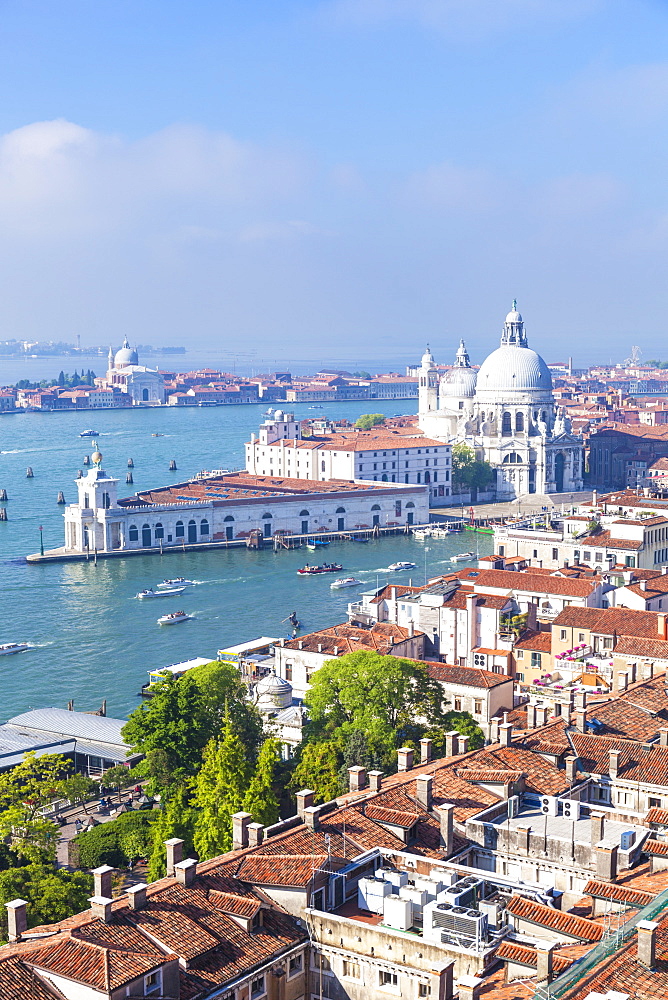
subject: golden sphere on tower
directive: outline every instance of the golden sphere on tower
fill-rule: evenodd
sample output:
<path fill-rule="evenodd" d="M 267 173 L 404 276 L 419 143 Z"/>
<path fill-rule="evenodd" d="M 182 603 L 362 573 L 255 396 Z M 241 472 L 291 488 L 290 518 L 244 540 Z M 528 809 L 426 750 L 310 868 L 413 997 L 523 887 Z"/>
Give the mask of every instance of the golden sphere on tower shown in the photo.
<path fill-rule="evenodd" d="M 97 465 L 101 464 L 101 462 L 103 457 L 100 451 L 96 450 L 91 456 L 93 463 Z"/>

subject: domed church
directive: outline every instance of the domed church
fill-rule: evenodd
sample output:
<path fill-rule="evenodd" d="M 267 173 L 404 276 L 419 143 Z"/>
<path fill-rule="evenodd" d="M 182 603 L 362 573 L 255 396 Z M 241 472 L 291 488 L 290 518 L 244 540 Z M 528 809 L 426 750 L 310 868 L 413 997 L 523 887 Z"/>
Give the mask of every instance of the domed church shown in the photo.
<path fill-rule="evenodd" d="M 108 367 L 105 380 L 107 387 L 115 389 L 128 395 L 134 405 L 158 405 L 165 402 L 165 382 L 163 377 L 157 370 L 148 368 L 139 364 L 138 350 L 131 348 L 126 336 L 122 346 L 114 355 L 110 346 L 108 360 Z"/>
<path fill-rule="evenodd" d="M 477 372 L 472 369 L 463 339 L 456 354 L 454 367 L 440 379 L 430 349 L 423 355 L 419 376 L 419 425 L 426 435 L 454 444 L 465 443 L 475 450 L 477 459 L 488 461 L 496 471 L 496 499 L 512 499 L 526 494 L 579 491 L 583 488 L 584 449 L 581 438 L 571 433 L 570 420 L 555 404 L 551 374 L 543 358 L 529 347 L 522 317 L 513 301 L 513 307 L 506 317 L 499 347 L 488 356 Z"/>

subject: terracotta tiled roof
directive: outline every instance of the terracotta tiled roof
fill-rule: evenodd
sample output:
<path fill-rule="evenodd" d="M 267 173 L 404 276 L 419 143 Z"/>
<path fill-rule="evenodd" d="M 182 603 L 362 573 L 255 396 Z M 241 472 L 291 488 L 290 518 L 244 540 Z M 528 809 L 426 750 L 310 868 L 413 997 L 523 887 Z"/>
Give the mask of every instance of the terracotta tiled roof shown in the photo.
<path fill-rule="evenodd" d="M 247 918 L 252 918 L 261 908 L 261 904 L 259 900 L 255 898 L 241 896 L 233 893 L 216 890 L 209 891 L 208 897 L 211 903 L 225 913 Z"/>
<path fill-rule="evenodd" d="M 479 768 L 461 768 L 456 771 L 458 777 L 468 781 L 486 783 L 497 783 L 508 784 L 516 782 L 521 779 L 523 772 L 518 770 L 499 770 Z"/>
<path fill-rule="evenodd" d="M 331 867 L 332 861 L 328 854 L 298 855 L 281 854 L 279 859 L 276 855 L 258 854 L 249 854 L 243 858 L 236 874 L 241 880 L 253 883 L 292 886 L 305 886 L 309 884 L 317 870 Z"/>
<path fill-rule="evenodd" d="M 584 772 L 608 775 L 609 771 L 610 749 L 619 750 L 618 775 L 622 780 L 642 782 L 649 785 L 668 785 L 668 748 L 654 745 L 647 749 L 636 741 L 626 740 L 614 737 L 598 736 L 573 732 L 571 736 L 572 743 L 580 762 L 580 769 Z"/>
<path fill-rule="evenodd" d="M 668 809 L 663 809 L 659 807 L 651 807 L 648 811 L 644 818 L 643 822 L 646 826 L 652 823 L 668 826 Z"/>
<path fill-rule="evenodd" d="M 663 640 L 656 638 L 642 638 L 638 637 L 622 636 L 618 641 L 614 650 L 615 655 L 641 656 L 648 657 L 657 660 L 668 660 L 668 641 Z"/>
<path fill-rule="evenodd" d="M 550 653 L 551 651 L 552 635 L 551 631 L 536 631 L 523 634 L 521 639 L 515 642 L 514 649 L 522 649 Z"/>
<path fill-rule="evenodd" d="M 292 639 L 284 643 L 284 648 L 314 652 L 319 652 L 325 655 L 343 655 L 351 652 L 368 650 L 386 654 L 392 650 L 394 645 L 411 638 L 409 630 L 394 623 L 386 622 L 377 622 L 369 629 L 354 626 L 346 623 L 304 635 L 298 639 Z M 423 632 L 415 631 L 414 636 L 422 636 Z"/>
<path fill-rule="evenodd" d="M 415 825 L 420 818 L 420 814 L 415 812 L 411 812 L 388 808 L 378 805 L 368 804 L 365 810 L 365 815 L 369 818 L 377 822 L 396 826 L 407 829 Z"/>
<path fill-rule="evenodd" d="M 629 550 L 638 550 L 642 548 L 645 543 L 641 540 L 637 540 L 614 537 L 609 530 L 603 530 L 593 535 L 577 539 L 577 543 L 584 547 L 590 547 L 620 549 Z"/>
<path fill-rule="evenodd" d="M 647 840 L 643 846 L 644 852 L 650 855 L 659 856 L 668 856 L 668 842 L 653 840 Z"/>
<path fill-rule="evenodd" d="M 99 991 L 117 990 L 132 980 L 150 972 L 163 964 L 165 956 L 144 937 L 140 951 L 129 951 L 116 947 L 108 947 L 69 935 L 57 938 L 51 943 L 47 944 L 28 960 L 31 965 L 77 981 Z"/>
<path fill-rule="evenodd" d="M 527 790 L 542 794 L 559 795 L 569 787 L 564 771 L 558 769 L 556 765 L 546 760 L 537 753 L 520 746 L 502 747 L 504 746 L 487 747 L 475 754 L 475 765 L 485 768 L 523 771 L 525 778 L 525 786 Z M 473 760 L 468 762 L 473 765 Z"/>
<path fill-rule="evenodd" d="M 522 944 L 508 939 L 504 939 L 497 950 L 496 957 L 504 961 L 524 965 L 535 970 L 537 966 L 537 953 L 535 947 Z M 553 970 L 557 975 L 570 966 L 574 959 L 553 953 Z"/>
<path fill-rule="evenodd" d="M 472 668 L 443 664 L 438 664 L 427 662 L 429 677 L 442 683 L 489 689 L 493 688 L 505 683 L 512 683 L 512 678 L 502 674 L 498 674 L 479 668 Z"/>
<path fill-rule="evenodd" d="M 619 607 L 604 609 L 570 606 L 562 610 L 553 622 L 553 626 L 584 628 L 598 634 L 611 635 L 616 632 L 620 636 L 635 636 L 654 639 L 659 638 L 657 613 L 633 610 Z"/>
<path fill-rule="evenodd" d="M 636 684 L 622 694 L 607 702 L 590 704 L 588 714 L 605 725 L 605 735 L 616 735 L 641 742 L 647 742 L 657 738 L 660 729 L 668 725 L 668 698 L 665 687 L 665 675 L 660 675 L 650 680 Z M 637 639 L 633 642 L 643 642 Z"/>
<path fill-rule="evenodd" d="M 47 987 L 33 971 L 25 956 L 13 954 L 8 954 L 0 957 L 0 1000 L 53 1000 L 64 995 L 59 992 L 55 992 L 52 986 Z"/>
<path fill-rule="evenodd" d="M 526 571 L 521 572 L 491 569 L 481 571 L 474 585 L 476 592 L 490 588 L 535 593 L 587 598 L 598 585 L 595 580 L 572 579 L 561 577 L 539 575 Z"/>
<path fill-rule="evenodd" d="M 512 896 L 507 906 L 507 911 L 514 916 L 548 928 L 569 937 L 583 941 L 599 941 L 602 936 L 602 926 L 570 913 L 557 910 L 543 904 L 518 896 Z"/>
<path fill-rule="evenodd" d="M 654 896 L 650 893 L 612 883 L 589 880 L 584 889 L 584 894 L 597 898 L 624 903 L 640 908 L 650 903 Z"/>

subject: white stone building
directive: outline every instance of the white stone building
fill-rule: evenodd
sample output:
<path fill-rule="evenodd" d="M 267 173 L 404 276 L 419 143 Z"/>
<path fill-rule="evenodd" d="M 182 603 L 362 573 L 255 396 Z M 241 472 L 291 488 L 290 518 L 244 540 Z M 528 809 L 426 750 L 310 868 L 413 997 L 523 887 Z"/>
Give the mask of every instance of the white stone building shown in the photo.
<path fill-rule="evenodd" d="M 430 505 L 449 504 L 451 495 L 451 446 L 446 442 L 421 436 L 410 429 L 379 426 L 368 431 L 357 430 L 320 434 L 302 438 L 300 425 L 293 414 L 279 410 L 262 424 L 257 438 L 254 433 L 246 444 L 246 470 L 253 475 L 283 476 L 324 481 L 343 480 L 428 485 Z"/>
<path fill-rule="evenodd" d="M 455 366 L 440 379 L 430 349 L 423 355 L 419 378 L 419 424 L 424 433 L 438 440 L 470 445 L 479 459 L 488 461 L 495 470 L 497 499 L 510 499 L 526 494 L 582 490 L 584 453 L 581 439 L 571 433 L 569 420 L 554 402 L 551 373 L 541 356 L 529 348 L 522 317 L 514 304 L 506 318 L 499 348 L 487 357 L 477 373 L 470 365 L 464 342 L 460 343 Z"/>
<path fill-rule="evenodd" d="M 165 380 L 158 370 L 148 368 L 139 364 L 137 351 L 130 346 L 126 336 L 122 347 L 113 355 L 110 347 L 108 359 L 108 368 L 105 379 L 101 380 L 106 388 L 126 393 L 131 397 L 133 405 L 157 405 L 165 403 Z"/>

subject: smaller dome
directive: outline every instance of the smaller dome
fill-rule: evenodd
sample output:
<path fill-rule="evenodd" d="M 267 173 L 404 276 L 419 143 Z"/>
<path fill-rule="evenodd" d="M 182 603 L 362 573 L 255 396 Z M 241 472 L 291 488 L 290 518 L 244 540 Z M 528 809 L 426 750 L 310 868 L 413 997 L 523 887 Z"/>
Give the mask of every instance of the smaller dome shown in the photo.
<path fill-rule="evenodd" d="M 511 311 L 506 315 L 505 323 L 523 323 L 523 319 L 521 315 L 517 309 L 517 301 L 518 300 L 514 299 L 512 305 Z"/>
<path fill-rule="evenodd" d="M 431 353 L 429 345 L 427 345 L 426 350 L 421 359 L 421 364 L 423 368 L 429 368 L 434 367 L 435 364 L 433 355 Z"/>
<path fill-rule="evenodd" d="M 287 707 L 292 703 L 292 687 L 289 682 L 279 677 L 273 671 L 258 682 L 256 686 L 257 706 L 261 712 L 275 712 Z"/>
<path fill-rule="evenodd" d="M 284 415 L 283 411 L 279 409 L 274 412 L 273 419 L 276 421 L 283 421 L 284 419 Z"/>
<path fill-rule="evenodd" d="M 473 397 L 475 393 L 477 378 L 477 372 L 471 368 L 467 367 L 455 367 L 445 374 L 440 381 L 439 395 L 443 397 Z"/>
<path fill-rule="evenodd" d="M 138 364 L 138 356 L 137 351 L 131 348 L 127 339 L 127 337 L 125 337 L 122 347 L 116 353 L 114 359 L 114 367 L 124 367 L 130 365 L 134 365 Z"/>

